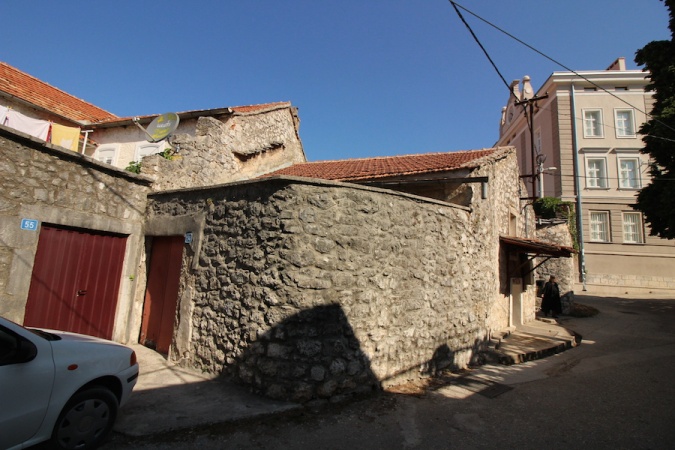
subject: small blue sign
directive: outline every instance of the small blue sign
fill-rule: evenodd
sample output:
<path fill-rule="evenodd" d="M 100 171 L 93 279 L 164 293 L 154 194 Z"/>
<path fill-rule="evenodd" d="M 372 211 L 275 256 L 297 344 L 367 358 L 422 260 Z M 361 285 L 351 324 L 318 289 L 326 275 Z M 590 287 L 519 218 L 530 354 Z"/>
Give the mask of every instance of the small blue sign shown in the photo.
<path fill-rule="evenodd" d="M 185 235 L 185 243 L 188 244 L 192 243 L 192 241 L 193 235 L 192 237 L 192 232 L 186 232 Z"/>
<path fill-rule="evenodd" d="M 38 228 L 39 222 L 38 220 L 28 219 L 22 219 L 21 224 L 21 229 L 24 230 L 36 231 Z"/>

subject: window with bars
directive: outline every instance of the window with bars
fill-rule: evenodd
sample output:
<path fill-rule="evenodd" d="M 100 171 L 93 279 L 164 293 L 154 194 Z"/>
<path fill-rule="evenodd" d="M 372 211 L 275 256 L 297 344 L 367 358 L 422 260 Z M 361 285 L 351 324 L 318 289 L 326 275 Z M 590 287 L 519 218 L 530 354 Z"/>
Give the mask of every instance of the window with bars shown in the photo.
<path fill-rule="evenodd" d="M 605 211 L 592 211 L 590 214 L 590 220 L 589 224 L 590 230 L 590 240 L 596 242 L 609 242 L 609 213 Z"/>
<path fill-rule="evenodd" d="M 618 159 L 619 185 L 621 189 L 637 189 L 641 187 L 640 172 L 639 173 L 640 163 L 639 158 L 633 157 L 630 158 L 622 157 Z"/>
<path fill-rule="evenodd" d="M 641 214 L 637 212 L 623 212 L 623 239 L 625 243 L 639 244 L 644 242 L 643 235 L 643 227 Z"/>
<path fill-rule="evenodd" d="M 584 110 L 583 113 L 584 133 L 584 137 L 586 138 L 603 137 L 602 116 L 602 112 L 599 108 L 595 110 Z"/>
<path fill-rule="evenodd" d="M 635 127 L 633 111 L 632 109 L 616 109 L 615 112 L 615 125 L 616 133 L 617 137 L 635 137 Z"/>
<path fill-rule="evenodd" d="M 608 188 L 606 162 L 606 158 L 595 158 L 589 158 L 586 160 L 587 164 L 586 182 L 588 188 Z"/>

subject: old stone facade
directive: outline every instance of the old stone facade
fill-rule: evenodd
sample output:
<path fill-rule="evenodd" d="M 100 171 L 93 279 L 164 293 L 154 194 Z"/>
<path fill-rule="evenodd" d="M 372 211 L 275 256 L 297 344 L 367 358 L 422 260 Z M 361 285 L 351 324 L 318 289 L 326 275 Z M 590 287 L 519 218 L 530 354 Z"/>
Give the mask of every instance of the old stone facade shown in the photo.
<path fill-rule="evenodd" d="M 494 330 L 508 326 L 508 292 L 501 292 L 499 233 L 502 228 L 507 230 L 519 211 L 517 193 L 518 181 L 513 152 L 506 151 L 497 158 L 487 160 L 475 176 L 490 176 L 490 193 L 485 199 L 480 185 L 469 184 L 473 201 L 469 208 L 398 192 L 347 184 L 295 178 L 277 178 L 214 187 L 157 193 L 150 196 L 148 223 L 162 223 L 170 217 L 194 218 L 198 243 L 186 247 L 174 346 L 172 357 L 190 366 L 235 377 L 268 396 L 303 401 L 319 398 L 333 398 L 369 390 L 448 366 L 465 367 Z"/>
<path fill-rule="evenodd" d="M 22 219 L 32 219 L 42 223 L 128 235 L 125 274 L 133 274 L 139 262 L 147 192 L 151 183 L 149 179 L 118 170 L 71 151 L 64 150 L 0 125 L 0 178 L 2 182 L 0 193 L 0 316 L 22 323 L 40 229 L 26 230 L 20 228 Z M 130 300 L 136 284 L 126 275 L 122 281 L 114 337 L 122 342 L 130 339 L 126 325 L 130 311 Z"/>
<path fill-rule="evenodd" d="M 137 127 L 129 124 L 127 119 L 94 126 L 92 138 L 99 142 L 99 148 L 91 154 L 96 158 L 105 157 L 107 149 L 111 151 L 110 163 L 124 169 L 132 160 L 141 162 L 141 173 L 154 178 L 153 189 L 158 191 L 162 190 L 213 185 L 254 178 L 290 165 L 307 161 L 299 135 L 299 121 L 296 108 L 285 102 L 273 104 L 222 110 L 180 113 L 181 120 L 177 130 L 169 139 L 156 143 L 147 143 L 145 134 Z M 166 149 L 176 152 L 167 159 L 159 155 Z M 140 156 L 140 150 L 154 149 L 149 156 Z"/>

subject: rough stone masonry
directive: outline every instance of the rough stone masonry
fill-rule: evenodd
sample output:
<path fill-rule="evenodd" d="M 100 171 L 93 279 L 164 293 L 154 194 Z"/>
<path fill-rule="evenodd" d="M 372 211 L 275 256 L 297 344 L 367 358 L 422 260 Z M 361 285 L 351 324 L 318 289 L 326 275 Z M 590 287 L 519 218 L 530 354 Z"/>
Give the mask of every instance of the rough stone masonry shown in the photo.
<path fill-rule="evenodd" d="M 429 371 L 448 366 L 464 367 L 489 334 L 486 324 L 491 298 L 485 294 L 498 278 L 494 257 L 497 240 L 478 235 L 469 208 L 400 193 L 345 184 L 281 178 L 209 188 L 153 194 L 148 201 L 150 218 L 206 214 L 201 248 L 195 270 L 184 270 L 183 291 L 179 310 L 191 312 L 179 320 L 189 322 L 189 350 L 174 356 L 199 369 L 228 374 L 270 397 L 304 401 L 312 399 L 330 399 L 374 389 L 414 372 Z"/>

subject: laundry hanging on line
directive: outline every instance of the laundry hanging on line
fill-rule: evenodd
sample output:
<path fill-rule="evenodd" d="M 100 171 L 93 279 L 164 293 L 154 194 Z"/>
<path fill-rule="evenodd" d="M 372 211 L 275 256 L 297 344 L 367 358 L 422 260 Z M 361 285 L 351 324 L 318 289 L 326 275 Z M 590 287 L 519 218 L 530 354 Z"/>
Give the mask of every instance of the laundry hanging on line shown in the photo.
<path fill-rule="evenodd" d="M 64 126 L 56 123 L 52 123 L 51 134 L 51 142 L 56 145 L 75 151 L 79 150 L 78 149 L 80 132 L 80 128 L 70 127 Z"/>
<path fill-rule="evenodd" d="M 13 109 L 9 109 L 6 114 L 5 125 L 45 141 L 47 141 L 51 125 L 50 122 L 29 117 Z"/>

